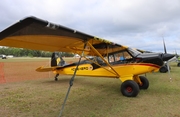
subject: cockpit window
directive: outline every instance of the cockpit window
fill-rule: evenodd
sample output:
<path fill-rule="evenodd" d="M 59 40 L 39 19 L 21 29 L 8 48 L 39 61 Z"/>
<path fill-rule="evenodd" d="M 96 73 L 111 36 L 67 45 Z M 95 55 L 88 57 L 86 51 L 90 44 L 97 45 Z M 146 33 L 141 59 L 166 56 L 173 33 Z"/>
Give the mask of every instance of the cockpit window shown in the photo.
<path fill-rule="evenodd" d="M 116 61 L 122 60 L 121 61 L 129 59 L 133 58 L 132 57 L 127 51 L 124 51 L 114 54 L 116 58 Z"/>
<path fill-rule="evenodd" d="M 136 55 L 142 54 L 140 52 L 134 49 L 130 48 L 128 48 L 128 52 L 134 57 L 138 56 Z"/>
<path fill-rule="evenodd" d="M 121 62 L 132 59 L 133 58 L 131 54 L 128 54 L 130 53 L 126 50 L 118 52 L 117 52 L 113 54 L 109 55 L 109 62 L 112 63 L 117 62 Z"/>

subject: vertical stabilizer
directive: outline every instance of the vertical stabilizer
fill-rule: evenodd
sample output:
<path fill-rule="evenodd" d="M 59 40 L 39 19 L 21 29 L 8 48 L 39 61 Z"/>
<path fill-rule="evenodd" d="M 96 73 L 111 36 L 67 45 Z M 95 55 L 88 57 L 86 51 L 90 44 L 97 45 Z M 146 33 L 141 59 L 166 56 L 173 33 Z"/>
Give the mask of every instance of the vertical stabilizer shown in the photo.
<path fill-rule="evenodd" d="M 51 67 L 58 66 L 64 66 L 65 65 L 65 61 L 63 60 L 62 56 L 60 56 L 58 52 L 53 52 L 51 58 Z"/>

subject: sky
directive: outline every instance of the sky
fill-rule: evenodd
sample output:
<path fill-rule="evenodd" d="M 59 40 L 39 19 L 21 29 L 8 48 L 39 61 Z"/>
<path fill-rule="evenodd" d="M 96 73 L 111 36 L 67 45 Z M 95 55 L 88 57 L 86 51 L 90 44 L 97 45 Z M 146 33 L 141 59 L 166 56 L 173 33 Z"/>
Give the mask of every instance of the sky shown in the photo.
<path fill-rule="evenodd" d="M 144 50 L 156 52 L 164 52 L 163 43 L 163 37 L 165 41 L 166 47 L 168 53 L 176 53 L 180 54 L 180 0 L 1 0 L 0 9 L 0 31 L 1 31 L 20 20 L 25 18 L 29 16 L 34 16 L 47 21 L 80 31 L 87 34 L 101 38 L 123 45 Z"/>

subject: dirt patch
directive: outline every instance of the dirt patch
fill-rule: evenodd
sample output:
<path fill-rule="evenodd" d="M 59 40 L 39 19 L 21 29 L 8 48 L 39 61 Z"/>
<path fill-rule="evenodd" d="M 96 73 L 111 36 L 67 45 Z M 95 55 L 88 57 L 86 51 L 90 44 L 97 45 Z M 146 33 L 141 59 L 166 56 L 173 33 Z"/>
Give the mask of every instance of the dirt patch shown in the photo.
<path fill-rule="evenodd" d="M 5 77 L 4 74 L 4 63 L 0 63 L 0 83 L 6 83 Z"/>
<path fill-rule="evenodd" d="M 0 65 L 0 83 L 19 82 L 18 81 L 32 80 L 37 79 L 54 77 L 54 74 L 51 72 L 36 72 L 35 69 L 40 66 L 48 64 L 47 63 L 47 61 L 35 61 L 31 62 L 27 61 L 29 62 L 4 62 L 6 63 L 1 62 Z"/>

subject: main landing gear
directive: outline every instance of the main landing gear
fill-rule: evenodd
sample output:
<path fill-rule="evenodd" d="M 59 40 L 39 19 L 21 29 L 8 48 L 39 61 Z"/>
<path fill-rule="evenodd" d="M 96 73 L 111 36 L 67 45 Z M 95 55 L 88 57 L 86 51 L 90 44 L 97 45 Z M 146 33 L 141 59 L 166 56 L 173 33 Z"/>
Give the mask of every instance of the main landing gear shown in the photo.
<path fill-rule="evenodd" d="M 55 79 L 55 81 L 58 81 L 58 78 L 59 74 L 56 74 Z"/>
<path fill-rule="evenodd" d="M 131 97 L 136 97 L 138 94 L 141 88 L 142 89 L 148 89 L 149 85 L 149 82 L 147 78 L 143 76 L 139 76 L 139 78 L 141 82 L 141 84 L 136 82 L 133 80 L 127 80 L 122 83 L 121 88 L 121 92 L 124 96 Z"/>

